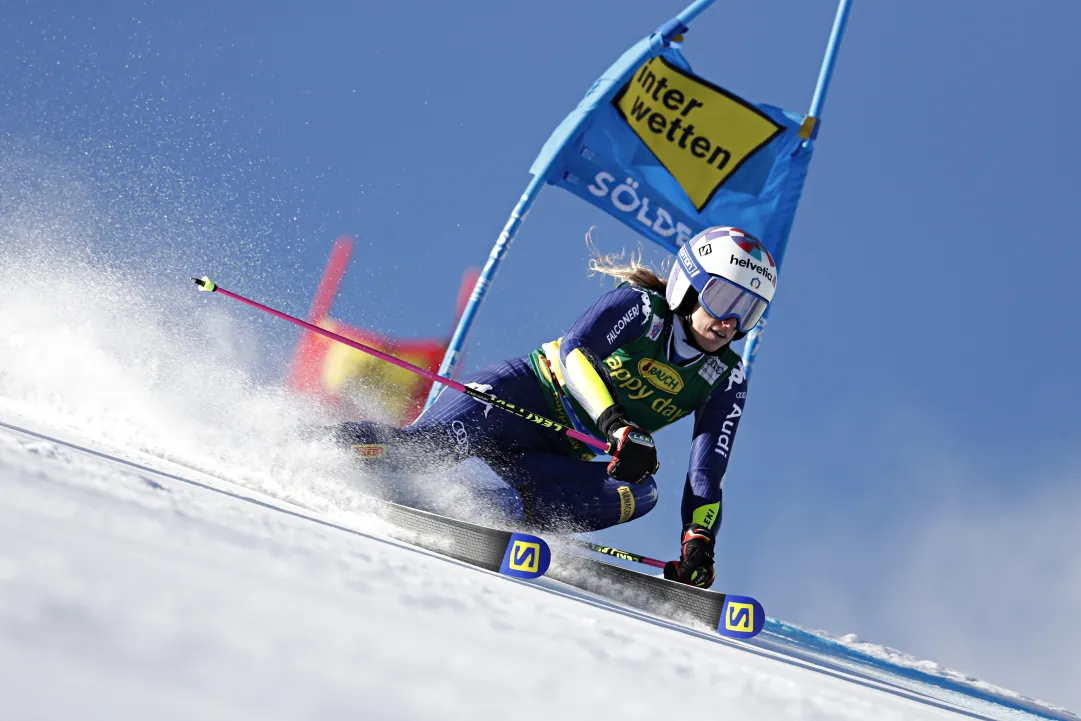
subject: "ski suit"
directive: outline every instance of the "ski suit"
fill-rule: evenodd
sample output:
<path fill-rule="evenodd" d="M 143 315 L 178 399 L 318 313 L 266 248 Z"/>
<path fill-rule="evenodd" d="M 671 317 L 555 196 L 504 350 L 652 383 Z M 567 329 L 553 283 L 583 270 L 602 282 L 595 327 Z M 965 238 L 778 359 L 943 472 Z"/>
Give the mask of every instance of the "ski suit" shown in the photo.
<path fill-rule="evenodd" d="M 526 357 L 502 362 L 470 375 L 464 382 L 477 389 L 601 438 L 594 419 L 615 402 L 632 422 L 651 433 L 693 412 L 694 427 L 682 503 L 683 523 L 694 522 L 715 530 L 720 524 L 723 481 L 746 395 L 746 378 L 739 356 L 728 348 L 676 362 L 673 335 L 683 332 L 662 295 L 626 283 L 602 296 L 560 339 L 544 345 Z M 597 530 L 638 518 L 651 510 L 657 502 L 657 486 L 653 476 L 636 485 L 610 479 L 604 462 L 592 462 L 595 453 L 586 445 L 459 393 L 446 389 L 413 424 L 399 430 L 364 421 L 342 424 L 339 437 L 358 448 L 387 443 L 391 454 L 402 448 L 433 462 L 455 462 L 479 456 L 520 494 L 528 525 L 576 530 Z"/>

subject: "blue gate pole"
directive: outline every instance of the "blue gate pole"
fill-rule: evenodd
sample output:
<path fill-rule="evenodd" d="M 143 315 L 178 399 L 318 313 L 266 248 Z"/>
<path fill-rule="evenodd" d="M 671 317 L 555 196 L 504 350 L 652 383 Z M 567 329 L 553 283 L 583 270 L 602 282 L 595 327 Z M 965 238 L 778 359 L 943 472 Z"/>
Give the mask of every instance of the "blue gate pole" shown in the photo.
<path fill-rule="evenodd" d="M 551 169 L 559 155 L 557 151 L 529 184 L 511 214 L 490 255 L 474 288 L 438 371 L 439 376 L 451 377 L 460 357 L 469 331 L 476 315 L 511 241 L 518 231 L 536 197 L 547 181 Z M 615 82 L 615 86 L 622 86 L 644 61 L 660 50 L 676 36 L 688 29 L 688 24 L 713 4 L 716 0 L 695 0 L 678 15 L 662 25 L 651 36 L 650 47 L 644 49 Z M 433 384 L 425 405 L 425 410 L 432 404 L 443 388 L 442 384 Z M 580 116 L 573 132 L 567 134 L 567 143 L 584 124 L 589 116 L 588 112 Z"/>
<path fill-rule="evenodd" d="M 686 26 L 703 12 L 716 1 L 714 0 L 696 0 L 679 14 L 674 20 Z"/>
<path fill-rule="evenodd" d="M 831 34 L 813 98 L 809 115 L 816 118 L 820 118 L 832 77 L 840 44 L 847 24 L 848 17 L 851 7 L 851 0 L 840 0 Z"/>
<path fill-rule="evenodd" d="M 815 119 L 815 134 L 835 67 L 840 44 L 845 30 L 851 6 L 851 0 L 839 0 L 838 8 L 818 79 L 809 114 L 810 117 Z M 749 333 L 743 352 L 743 360 L 746 373 L 749 376 L 763 335 L 768 324 L 768 318 L 773 305 L 772 302 L 755 328 Z M 775 258 L 779 272 L 788 240 L 786 236 Z M 804 142 L 804 147 L 809 147 L 813 142 L 813 135 Z"/>

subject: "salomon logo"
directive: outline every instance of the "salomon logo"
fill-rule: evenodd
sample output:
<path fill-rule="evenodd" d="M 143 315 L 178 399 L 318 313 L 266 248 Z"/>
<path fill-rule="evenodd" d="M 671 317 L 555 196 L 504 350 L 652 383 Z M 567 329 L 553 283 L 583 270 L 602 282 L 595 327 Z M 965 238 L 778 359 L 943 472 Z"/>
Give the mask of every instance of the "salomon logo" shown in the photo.
<path fill-rule="evenodd" d="M 534 573 L 538 570 L 540 562 L 540 548 L 539 544 L 517 540 L 513 544 L 509 566 L 511 570 L 529 573 Z"/>
<path fill-rule="evenodd" d="M 686 245 L 680 248 L 679 254 L 680 260 L 689 278 L 693 278 L 698 275 L 700 271 L 691 258 Z"/>
<path fill-rule="evenodd" d="M 727 609 L 727 614 L 725 620 L 725 626 L 727 630 L 736 632 L 745 633 L 753 632 L 754 624 L 754 605 L 746 603 L 729 603 Z"/>

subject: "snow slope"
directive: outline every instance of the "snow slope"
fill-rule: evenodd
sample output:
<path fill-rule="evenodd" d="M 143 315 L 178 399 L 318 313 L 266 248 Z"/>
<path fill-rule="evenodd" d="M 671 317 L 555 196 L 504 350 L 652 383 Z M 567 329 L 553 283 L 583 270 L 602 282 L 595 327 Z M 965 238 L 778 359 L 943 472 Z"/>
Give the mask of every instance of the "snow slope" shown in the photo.
<path fill-rule="evenodd" d="M 1027 712 L 958 692 L 945 696 L 932 683 L 865 668 L 790 635 L 787 649 L 778 624 L 756 649 L 595 601 L 558 585 L 517 582 L 381 538 L 379 526 L 359 516 L 320 514 L 154 458 L 120 460 L 86 439 L 63 442 L 16 425 L 9 416 L 0 429 L 0 675 L 9 689 L 0 698 L 2 718 L 504 718 L 592 717 L 651 718 L 672 713 L 675 700 L 699 697 L 706 708 L 740 719 L 932 719 L 963 714 L 980 718 L 1071 718 L 1036 705 Z"/>
<path fill-rule="evenodd" d="M 655 718 L 693 710 L 739 719 L 925 719 L 949 717 L 1070 719 L 1078 717 L 885 649 L 861 646 L 851 638 L 834 639 L 772 621 L 752 646 L 627 610 L 550 581 L 517 582 L 387 540 L 384 526 L 355 512 L 362 481 L 343 461 L 298 438 L 297 427 L 322 420 L 320 411 L 255 380 L 249 369 L 257 343 L 185 285 L 185 295 L 119 278 L 105 267 L 50 263 L 46 256 L 3 252 L 0 265 L 0 719 L 337 718 Z"/>

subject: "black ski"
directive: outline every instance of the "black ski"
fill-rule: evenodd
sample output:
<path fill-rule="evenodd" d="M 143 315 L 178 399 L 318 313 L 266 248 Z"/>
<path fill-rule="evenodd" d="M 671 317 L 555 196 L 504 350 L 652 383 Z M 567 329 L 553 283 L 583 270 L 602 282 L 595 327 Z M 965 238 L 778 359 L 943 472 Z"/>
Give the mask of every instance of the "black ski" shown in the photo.
<path fill-rule="evenodd" d="M 438 514 L 369 497 L 366 501 L 367 510 L 391 524 L 394 528 L 387 534 L 396 539 L 491 571 L 518 578 L 536 578 L 545 574 L 549 567 L 551 554 L 548 544 L 540 537 L 530 534 L 502 530 L 458 520 Z"/>
<path fill-rule="evenodd" d="M 766 615 L 761 604 L 753 598 L 709 591 L 645 574 L 566 551 L 556 549 L 547 577 L 617 602 L 676 622 L 709 627 L 724 636 L 745 639 L 757 635 L 763 628 Z"/>

